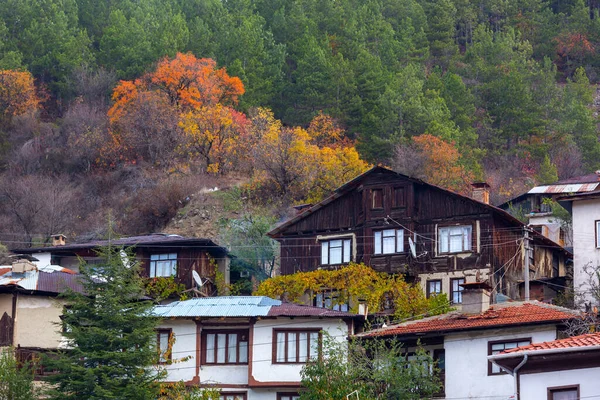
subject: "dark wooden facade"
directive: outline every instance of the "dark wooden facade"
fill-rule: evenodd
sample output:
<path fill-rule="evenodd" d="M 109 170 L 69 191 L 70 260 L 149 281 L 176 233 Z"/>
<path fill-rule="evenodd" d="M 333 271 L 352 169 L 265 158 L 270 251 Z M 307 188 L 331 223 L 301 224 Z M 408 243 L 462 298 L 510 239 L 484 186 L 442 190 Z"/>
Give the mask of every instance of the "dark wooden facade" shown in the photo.
<path fill-rule="evenodd" d="M 270 235 L 281 244 L 281 274 L 289 274 L 299 271 L 309 271 L 321 268 L 334 268 L 338 266 L 321 265 L 321 241 L 334 237 L 352 238 L 353 250 L 352 261 L 364 263 L 381 272 L 404 273 L 416 279 L 419 274 L 459 270 L 489 268 L 493 276 L 490 283 L 500 291 L 508 294 L 510 281 L 515 284 L 523 277 L 522 239 L 524 235 L 523 224 L 502 210 L 475 200 L 397 173 L 382 167 L 376 167 L 336 190 L 330 197 L 310 208 L 273 230 Z M 447 226 L 471 226 L 471 250 L 453 254 L 440 254 L 438 237 L 439 229 Z M 551 277 L 554 270 L 547 260 L 556 257 L 563 266 L 569 253 L 549 240 L 536 236 L 533 242 L 536 252 L 551 253 L 549 257 L 535 257 L 540 265 L 532 264 L 532 274 L 539 278 L 541 274 Z M 386 255 L 374 255 L 374 233 L 385 229 L 404 229 L 404 251 Z M 415 244 L 417 257 L 412 256 L 409 245 L 409 236 Z"/>

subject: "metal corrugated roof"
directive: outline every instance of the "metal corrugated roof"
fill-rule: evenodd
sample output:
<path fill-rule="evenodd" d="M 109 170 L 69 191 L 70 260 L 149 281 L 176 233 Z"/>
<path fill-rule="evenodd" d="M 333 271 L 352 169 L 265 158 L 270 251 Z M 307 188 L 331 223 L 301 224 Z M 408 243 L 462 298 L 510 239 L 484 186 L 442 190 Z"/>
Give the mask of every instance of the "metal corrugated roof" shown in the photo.
<path fill-rule="evenodd" d="M 545 193 L 549 194 L 570 193 L 574 193 L 589 192 L 593 191 L 598 187 L 599 183 L 581 183 L 579 184 L 557 184 L 553 185 L 537 186 L 531 189 L 527 194 L 540 194 Z"/>
<path fill-rule="evenodd" d="M 26 290 L 39 291 L 59 294 L 69 289 L 78 292 L 83 292 L 83 288 L 79 280 L 79 275 L 69 269 L 54 265 L 50 265 L 38 270 L 36 269 L 22 273 L 13 273 L 11 267 L 3 267 L 0 271 L 5 272 L 0 275 L 0 286 L 17 286 Z"/>
<path fill-rule="evenodd" d="M 179 301 L 166 305 L 156 306 L 153 310 L 154 315 L 162 317 L 250 317 L 267 316 L 271 307 L 281 305 L 281 301 L 262 296 L 223 296 L 221 297 L 197 298 L 183 301 Z"/>
<path fill-rule="evenodd" d="M 355 317 L 356 315 L 344 312 L 336 311 L 325 308 L 286 303 L 263 296 L 224 296 L 220 297 L 198 298 L 176 302 L 166 305 L 156 306 L 153 310 L 153 315 L 161 317 L 263 317 L 267 316 L 312 317 L 330 317 L 334 318 Z"/>

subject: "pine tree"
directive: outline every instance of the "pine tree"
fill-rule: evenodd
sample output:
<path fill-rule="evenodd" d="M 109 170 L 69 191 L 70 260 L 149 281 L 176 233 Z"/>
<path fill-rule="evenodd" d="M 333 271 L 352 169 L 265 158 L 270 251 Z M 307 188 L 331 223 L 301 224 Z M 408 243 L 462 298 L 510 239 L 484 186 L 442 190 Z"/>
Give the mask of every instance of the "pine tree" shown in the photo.
<path fill-rule="evenodd" d="M 139 264 L 129 262 L 134 258 L 121 249 L 109 246 L 98 251 L 98 256 L 104 261 L 100 264 L 89 265 L 82 261 L 80 268 L 85 295 L 72 292 L 66 295 L 70 305 L 65 310 L 63 317 L 64 336 L 68 339 L 70 348 L 55 355 L 56 359 L 47 360 L 48 366 L 59 372 L 48 379 L 53 384 L 49 394 L 51 399 L 73 400 L 78 399 L 124 399 L 137 400 L 156 399 L 158 394 L 156 381 L 161 377 L 161 373 L 151 367 L 157 359 L 155 327 L 159 321 L 149 316 L 152 302 L 140 300 L 144 294 L 142 283 L 138 273 Z"/>

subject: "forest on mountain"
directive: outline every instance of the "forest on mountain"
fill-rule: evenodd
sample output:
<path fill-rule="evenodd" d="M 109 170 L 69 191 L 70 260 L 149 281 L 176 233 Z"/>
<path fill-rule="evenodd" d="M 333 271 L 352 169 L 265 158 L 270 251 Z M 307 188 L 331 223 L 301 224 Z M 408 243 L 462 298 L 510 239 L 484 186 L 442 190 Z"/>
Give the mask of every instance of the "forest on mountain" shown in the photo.
<path fill-rule="evenodd" d="M 495 203 L 519 194 L 533 185 L 600 169 L 595 82 L 600 81 L 600 2 L 591 0 L 362 0 L 0 0 L 0 242 L 10 247 L 26 247 L 58 232 L 80 238 L 102 235 L 109 214 L 121 234 L 136 234 L 162 230 L 203 188 L 236 186 L 237 219 L 222 222 L 229 229 L 244 230 L 244 218 L 270 225 L 289 205 L 319 201 L 331 190 L 375 164 L 384 164 L 401 172 L 462 192 L 472 180 L 486 180 L 491 186 Z"/>

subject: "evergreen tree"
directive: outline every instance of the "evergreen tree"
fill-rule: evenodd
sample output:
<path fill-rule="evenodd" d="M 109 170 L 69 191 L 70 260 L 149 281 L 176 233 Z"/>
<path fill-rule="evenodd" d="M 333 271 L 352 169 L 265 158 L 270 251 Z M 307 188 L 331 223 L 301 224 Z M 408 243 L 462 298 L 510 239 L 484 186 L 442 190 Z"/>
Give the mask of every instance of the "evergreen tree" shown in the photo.
<path fill-rule="evenodd" d="M 65 296 L 70 302 L 63 315 L 64 335 L 68 340 L 70 348 L 56 354 L 57 358 L 46 360 L 50 368 L 56 369 L 59 373 L 50 377 L 51 387 L 49 394 L 52 400 L 87 399 L 91 400 L 108 399 L 148 400 L 157 398 L 158 390 L 157 379 L 162 375 L 151 367 L 157 361 L 156 338 L 155 329 L 159 321 L 149 316 L 152 302 L 141 300 L 144 294 L 138 263 L 130 264 L 134 257 L 119 248 L 109 246 L 98 251 L 98 256 L 104 261 L 100 264 L 87 265 L 84 261 L 80 266 L 83 287 L 86 294 L 70 293 Z"/>

